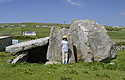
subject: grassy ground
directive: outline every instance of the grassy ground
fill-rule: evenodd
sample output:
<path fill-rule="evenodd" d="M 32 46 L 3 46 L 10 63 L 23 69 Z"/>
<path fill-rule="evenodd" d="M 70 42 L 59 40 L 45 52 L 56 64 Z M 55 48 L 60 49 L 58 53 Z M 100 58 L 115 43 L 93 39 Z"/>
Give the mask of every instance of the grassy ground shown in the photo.
<path fill-rule="evenodd" d="M 44 65 L 40 63 L 36 63 L 32 64 L 24 62 L 16 64 L 17 65 L 8 64 L 7 61 L 8 59 L 12 58 L 11 54 L 6 53 L 4 52 L 0 52 L 0 80 L 125 80 L 125 56 L 125 51 L 118 51 L 118 57 L 117 59 L 110 61 L 115 63 L 115 65 L 112 65 L 108 63 L 95 62 L 91 63 L 87 63 L 81 62 L 81 61 L 75 64 L 69 64 L 65 65 L 61 64 L 48 65 Z"/>
<path fill-rule="evenodd" d="M 108 31 L 108 34 L 113 41 L 125 41 L 125 31 Z"/>
<path fill-rule="evenodd" d="M 59 27 L 63 27 L 63 24 L 53 23 L 2 23 L 4 24 L 0 24 L 0 26 L 13 27 L 20 27 L 22 25 L 27 25 L 25 26 L 30 27 L 43 26 L 52 26 Z M 71 25 L 69 24 L 65 24 L 65 27 L 69 27 Z"/>

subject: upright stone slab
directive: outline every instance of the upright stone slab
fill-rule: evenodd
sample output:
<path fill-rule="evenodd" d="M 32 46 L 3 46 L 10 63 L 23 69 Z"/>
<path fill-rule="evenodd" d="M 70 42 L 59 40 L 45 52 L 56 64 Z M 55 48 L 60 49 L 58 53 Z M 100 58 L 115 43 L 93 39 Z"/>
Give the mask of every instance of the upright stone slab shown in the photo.
<path fill-rule="evenodd" d="M 107 62 L 114 58 L 116 58 L 117 55 L 116 50 L 116 49 L 113 42 L 111 41 L 109 35 L 108 37 L 107 32 L 105 28 L 103 27 L 105 26 L 100 25 L 96 22 L 91 20 L 74 20 L 72 24 L 69 29 L 70 36 L 74 36 L 72 38 L 73 45 L 76 46 L 77 50 L 78 60 L 82 60 L 86 62 L 98 61 Z"/>
<path fill-rule="evenodd" d="M 90 44 L 88 40 L 89 40 L 88 37 L 89 32 L 88 31 L 86 28 L 81 26 L 82 25 L 76 24 L 73 22 L 69 29 L 68 34 L 69 37 L 70 35 L 70 39 L 72 40 L 70 40 L 75 50 L 76 57 L 74 58 L 78 58 L 75 60 L 83 60 L 85 62 L 92 62 L 93 60 L 93 58 L 91 54 L 92 54 L 91 50 L 89 46 L 89 44 Z"/>
<path fill-rule="evenodd" d="M 51 29 L 50 39 L 49 40 L 49 45 L 47 55 L 47 59 L 51 61 L 60 60 L 62 60 L 62 54 L 61 47 L 61 43 L 63 35 L 66 35 L 68 30 L 69 29 L 62 28 L 64 29 L 58 29 L 54 27 Z M 70 54 L 74 54 L 73 49 L 73 47 L 71 43 L 70 42 L 69 40 L 69 63 L 73 62 L 71 63 L 75 62 L 75 59 L 73 58 L 74 56 Z"/>
<path fill-rule="evenodd" d="M 63 35 L 67 35 L 68 36 L 69 46 L 69 55 L 71 52 L 71 58 L 70 56 L 71 63 L 77 61 L 77 60 L 81 60 L 85 62 L 90 62 L 94 61 L 107 62 L 111 60 L 112 59 L 116 58 L 117 55 L 116 50 L 116 49 L 113 42 L 112 42 L 107 34 L 107 32 L 104 27 L 105 26 L 100 25 L 96 22 L 91 20 L 73 20 L 73 21 L 69 29 L 60 29 L 52 28 L 50 37 L 48 50 L 47 55 L 48 60 L 52 61 L 53 60 L 61 60 L 61 47 L 60 43 Z"/>

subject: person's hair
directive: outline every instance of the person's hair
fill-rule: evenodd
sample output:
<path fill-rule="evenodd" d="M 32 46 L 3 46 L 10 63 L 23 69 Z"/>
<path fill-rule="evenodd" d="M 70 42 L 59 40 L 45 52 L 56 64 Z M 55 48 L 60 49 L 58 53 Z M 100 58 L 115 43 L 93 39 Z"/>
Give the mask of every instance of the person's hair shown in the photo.
<path fill-rule="evenodd" d="M 64 39 L 62 40 L 66 39 L 66 41 L 68 41 L 67 38 L 62 38 Z"/>

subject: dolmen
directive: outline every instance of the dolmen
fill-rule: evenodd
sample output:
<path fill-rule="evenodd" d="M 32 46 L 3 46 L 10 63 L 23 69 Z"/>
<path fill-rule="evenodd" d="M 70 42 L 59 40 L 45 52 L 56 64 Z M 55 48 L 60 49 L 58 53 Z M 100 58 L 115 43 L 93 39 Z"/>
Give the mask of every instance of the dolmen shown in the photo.
<path fill-rule="evenodd" d="M 49 38 L 50 37 L 44 37 L 46 38 L 35 39 L 37 40 L 32 40 L 24 42 L 23 42 L 13 45 L 6 47 L 6 52 L 11 53 L 15 53 L 19 55 L 12 61 L 10 62 L 13 64 L 14 64 L 20 61 L 25 61 L 33 63 L 34 62 L 41 62 L 39 61 L 43 62 L 46 62 L 47 61 L 46 56 L 48 46 Z"/>
<path fill-rule="evenodd" d="M 56 63 L 53 61 L 61 61 L 62 59 L 61 43 L 63 35 L 66 35 L 69 43 L 68 62 L 69 63 L 76 63 L 77 61 L 90 62 L 95 62 L 93 61 L 102 62 L 108 62 L 113 59 L 117 58 L 117 53 L 116 46 L 114 45 L 115 43 L 111 41 L 110 37 L 108 35 L 106 30 L 104 26 L 99 24 L 95 21 L 91 20 L 73 20 L 71 26 L 70 25 L 69 29 L 65 28 L 59 28 L 53 27 L 51 28 L 50 37 L 47 37 L 39 39 L 29 41 L 6 47 L 6 51 L 10 53 L 16 53 L 20 54 L 10 63 L 16 64 L 15 63 L 19 61 L 35 62 L 41 62 L 45 63 L 49 60 L 48 64 Z"/>

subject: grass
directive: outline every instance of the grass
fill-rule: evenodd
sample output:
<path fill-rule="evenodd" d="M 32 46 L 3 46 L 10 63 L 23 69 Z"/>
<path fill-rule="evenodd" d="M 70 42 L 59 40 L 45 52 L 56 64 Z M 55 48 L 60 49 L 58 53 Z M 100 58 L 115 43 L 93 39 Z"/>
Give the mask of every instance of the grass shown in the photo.
<path fill-rule="evenodd" d="M 124 77 L 125 71 L 125 51 L 118 51 L 118 58 L 111 61 L 115 63 L 115 65 L 112 65 L 108 63 L 95 62 L 91 63 L 87 63 L 80 61 L 78 63 L 74 64 L 69 64 L 65 65 L 61 64 L 47 65 L 45 65 L 41 63 L 35 63 L 31 64 L 26 62 L 18 63 L 16 65 L 8 64 L 7 61 L 8 59 L 12 58 L 11 54 L 9 54 L 5 52 L 0 52 L 0 80 L 33 80 L 125 80 L 125 75 Z"/>
<path fill-rule="evenodd" d="M 50 32 L 50 29 L 52 28 L 44 27 L 20 27 L 22 28 L 18 27 L 6 27 L 4 28 L 0 28 L 0 35 L 3 35 L 12 36 L 13 39 L 20 39 L 22 41 L 27 41 L 32 39 L 36 39 L 49 36 Z M 28 31 L 35 31 L 37 35 L 38 36 L 24 36 L 20 36 L 20 31 L 21 29 L 21 34 L 23 35 L 23 32 Z"/>
<path fill-rule="evenodd" d="M 108 31 L 108 34 L 113 41 L 120 42 L 125 42 L 125 31 Z"/>
<path fill-rule="evenodd" d="M 0 24 L 0 26 L 4 26 L 9 27 L 13 26 L 14 27 L 18 27 L 22 25 L 26 25 L 28 27 L 36 27 L 37 25 L 42 26 L 52 26 L 59 27 L 63 27 L 63 24 L 53 23 L 2 23 L 4 24 Z M 71 25 L 69 24 L 65 24 L 65 27 L 69 27 Z"/>
<path fill-rule="evenodd" d="M 112 31 L 122 31 L 122 29 L 125 29 L 125 27 L 117 27 L 107 26 L 103 26 L 107 29 L 105 30 Z"/>
<path fill-rule="evenodd" d="M 52 28 L 42 27 L 37 27 L 39 28 L 35 27 L 20 27 L 22 28 L 18 27 L 7 27 L 3 28 L 0 28 L 0 35 L 10 35 L 11 36 L 20 35 L 20 30 L 22 35 L 23 35 L 23 32 L 28 31 L 35 31 L 37 35 L 37 36 L 46 37 L 44 36 L 49 36 L 50 30 Z"/>
<path fill-rule="evenodd" d="M 49 36 L 50 32 L 50 29 L 52 28 L 42 27 L 22 27 L 22 32 L 29 31 L 35 31 L 37 35 L 37 36 L 42 37 L 43 37 Z"/>

